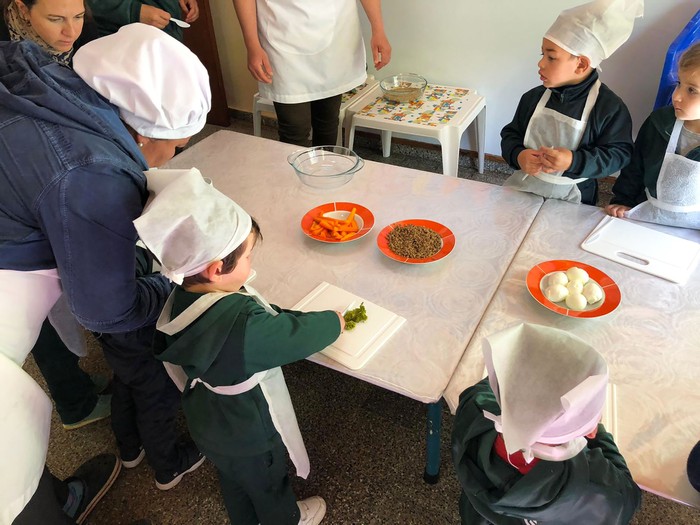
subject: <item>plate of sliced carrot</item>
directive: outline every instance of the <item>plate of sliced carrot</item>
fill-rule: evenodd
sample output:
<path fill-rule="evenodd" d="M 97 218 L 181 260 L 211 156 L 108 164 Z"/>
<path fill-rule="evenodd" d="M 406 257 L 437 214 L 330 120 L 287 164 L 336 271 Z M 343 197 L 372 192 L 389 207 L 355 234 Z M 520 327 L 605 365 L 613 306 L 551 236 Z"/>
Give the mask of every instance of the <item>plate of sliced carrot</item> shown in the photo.
<path fill-rule="evenodd" d="M 374 216 L 370 210 L 358 204 L 347 202 L 331 202 L 319 206 L 307 212 L 301 220 L 301 227 L 303 232 L 312 239 L 329 243 L 342 243 L 356 240 L 367 234 L 374 225 Z"/>

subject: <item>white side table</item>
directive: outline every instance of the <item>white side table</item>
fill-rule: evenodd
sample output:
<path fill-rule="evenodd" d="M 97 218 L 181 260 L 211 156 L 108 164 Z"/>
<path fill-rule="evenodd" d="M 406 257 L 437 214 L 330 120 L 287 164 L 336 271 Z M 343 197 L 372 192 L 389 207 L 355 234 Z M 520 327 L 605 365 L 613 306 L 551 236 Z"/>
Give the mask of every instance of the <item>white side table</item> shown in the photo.
<path fill-rule="evenodd" d="M 343 94 L 339 114 L 339 124 L 336 145 L 343 145 L 343 129 L 345 129 L 345 136 L 348 137 L 350 125 L 345 122 L 346 109 L 357 100 L 362 95 L 367 92 L 378 83 L 373 76 L 369 76 L 366 82 L 359 86 Z M 261 136 L 261 130 L 262 112 L 275 113 L 274 105 L 271 100 L 261 97 L 259 93 L 255 93 L 253 103 L 253 134 L 256 136 Z"/>
<path fill-rule="evenodd" d="M 382 138 L 383 156 L 387 158 L 390 154 L 392 132 L 435 138 L 440 142 L 442 151 L 443 174 L 457 176 L 461 136 L 472 123 L 476 124 L 478 159 L 478 171 L 483 174 L 486 118 L 486 99 L 470 89 L 428 84 L 423 95 L 418 101 L 406 103 L 394 103 L 383 98 L 380 86 L 376 84 L 360 99 L 347 109 L 347 118 L 351 123 L 348 142 L 348 147 L 352 149 L 354 142 L 354 134 L 357 127 L 381 130 Z"/>

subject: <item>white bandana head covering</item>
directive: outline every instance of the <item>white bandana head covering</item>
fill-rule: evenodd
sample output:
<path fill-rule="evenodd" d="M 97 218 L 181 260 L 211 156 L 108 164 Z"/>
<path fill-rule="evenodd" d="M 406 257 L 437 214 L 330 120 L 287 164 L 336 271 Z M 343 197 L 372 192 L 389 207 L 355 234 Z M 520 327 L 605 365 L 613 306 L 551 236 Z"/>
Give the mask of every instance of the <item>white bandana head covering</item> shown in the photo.
<path fill-rule="evenodd" d="M 198 169 L 187 170 L 173 170 L 172 182 L 158 189 L 154 198 L 145 208 L 141 216 L 133 221 L 140 238 L 161 264 L 161 273 L 177 284 L 182 284 L 183 278 L 200 273 L 212 262 L 220 260 L 231 253 L 245 241 L 251 232 L 252 220 L 248 213 L 232 200 L 214 188 L 203 179 Z M 158 170 L 160 175 L 166 175 L 169 170 Z"/>
<path fill-rule="evenodd" d="M 73 57 L 73 69 L 84 81 L 118 108 L 122 119 L 143 137 L 161 139 L 180 139 L 190 137 L 203 129 L 211 104 L 211 96 L 207 71 L 197 57 L 184 45 L 161 30 L 146 24 L 136 23 L 121 27 L 117 33 L 94 40 L 82 46 Z"/>
<path fill-rule="evenodd" d="M 562 461 L 573 457 L 587 445 L 584 437 L 597 427 L 605 400 L 608 378 L 608 369 L 603 357 L 584 341 L 565 331 L 532 324 L 521 324 L 491 335 L 484 342 L 483 351 L 491 387 L 501 408 L 500 417 L 486 412 L 485 417 L 494 421 L 496 430 L 502 433 L 508 454 L 522 451 L 526 461 L 531 462 L 533 457 L 556 461 Z"/>
<path fill-rule="evenodd" d="M 632 32 L 635 18 L 643 16 L 643 0 L 594 0 L 594 1 L 563 11 L 546 33 L 544 37 L 575 56 L 584 56 L 590 59 L 592 68 L 597 68 L 603 60 L 608 58 L 628 39 Z"/>

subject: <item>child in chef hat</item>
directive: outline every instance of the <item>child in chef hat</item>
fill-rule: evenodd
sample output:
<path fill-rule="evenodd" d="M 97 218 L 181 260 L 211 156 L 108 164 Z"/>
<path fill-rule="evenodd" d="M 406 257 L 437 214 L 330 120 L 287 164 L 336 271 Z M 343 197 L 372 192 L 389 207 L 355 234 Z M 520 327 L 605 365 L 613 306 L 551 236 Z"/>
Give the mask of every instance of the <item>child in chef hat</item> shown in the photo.
<path fill-rule="evenodd" d="M 266 302 L 248 283 L 251 272 L 251 252 L 261 236 L 258 225 L 240 206 L 205 182 L 200 173 L 195 169 L 174 175 L 171 182 L 160 187 L 151 203 L 134 223 L 141 239 L 162 265 L 162 273 L 178 284 L 169 298 L 157 324 L 159 332 L 154 344 L 157 357 L 163 361 L 174 380 L 184 390 L 182 403 L 191 435 L 199 448 L 217 467 L 222 493 L 231 523 L 271 525 L 316 525 L 324 518 L 326 506 L 322 498 L 313 497 L 297 502 L 287 474 L 286 448 L 300 476 L 305 478 L 309 472 L 309 462 L 280 366 L 303 359 L 333 343 L 344 328 L 344 320 L 338 312 L 330 311 L 304 313 L 282 309 Z"/>
<path fill-rule="evenodd" d="M 588 3 L 563 11 L 545 34 L 542 43 L 542 57 L 538 63 L 538 71 L 542 84 L 522 96 L 512 122 L 504 127 L 501 133 L 502 156 L 517 171 L 506 181 L 505 186 L 550 198 L 595 205 L 597 200 L 597 178 L 611 175 L 627 165 L 632 155 L 632 123 L 629 111 L 621 99 L 599 80 L 598 66 L 629 38 L 636 18 L 642 15 L 644 0 L 595 0 Z"/>
<path fill-rule="evenodd" d="M 567 332 L 538 325 L 521 324 L 490 336 L 485 340 L 483 350 L 489 377 L 461 393 L 453 429 L 452 442 L 453 458 L 463 492 L 459 505 L 463 524 L 488 522 L 497 525 L 530 523 L 563 524 L 603 523 L 607 525 L 628 524 L 640 503 L 641 494 L 611 436 L 599 422 L 606 395 L 608 376 L 607 366 L 601 355 L 583 341 Z"/>

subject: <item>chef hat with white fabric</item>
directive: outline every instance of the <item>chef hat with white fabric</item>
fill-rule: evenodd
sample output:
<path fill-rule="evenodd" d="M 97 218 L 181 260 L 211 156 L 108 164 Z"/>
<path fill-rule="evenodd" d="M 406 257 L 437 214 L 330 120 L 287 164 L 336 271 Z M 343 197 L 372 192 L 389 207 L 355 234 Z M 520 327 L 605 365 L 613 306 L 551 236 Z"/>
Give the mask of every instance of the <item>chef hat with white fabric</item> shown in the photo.
<path fill-rule="evenodd" d="M 161 264 L 161 273 L 177 284 L 182 284 L 184 277 L 195 275 L 202 271 L 211 263 L 222 259 L 244 243 L 251 232 L 252 222 L 250 215 L 237 204 L 205 181 L 198 170 L 194 168 L 190 170 L 177 170 L 169 183 L 162 186 L 139 218 L 133 221 L 140 238 Z"/>
<path fill-rule="evenodd" d="M 608 377 L 607 364 L 601 355 L 584 341 L 565 331 L 532 324 L 521 324 L 491 335 L 484 341 L 483 350 L 489 377 L 489 382 L 501 409 L 500 417 L 486 412 L 485 417 L 494 421 L 496 430 L 502 433 L 508 454 L 521 451 L 528 462 L 534 457 L 559 461 L 571 458 L 586 446 L 585 436 L 597 428 L 606 396 Z"/>
<path fill-rule="evenodd" d="M 73 65 L 75 71 L 84 81 L 118 108 L 122 119 L 138 133 L 144 137 L 160 139 L 180 139 L 190 137 L 203 129 L 211 104 L 211 97 L 208 74 L 201 62 L 185 45 L 155 27 L 140 23 L 135 23 L 121 27 L 116 33 L 91 41 L 80 48 L 74 56 Z"/>
<path fill-rule="evenodd" d="M 576 56 L 585 56 L 589 59 L 593 68 L 598 67 L 603 60 L 609 58 L 631 35 L 635 19 L 642 16 L 644 7 L 643 0 L 594 0 L 594 1 L 563 11 L 545 34 L 545 38 L 551 41 L 568 52 Z"/>

